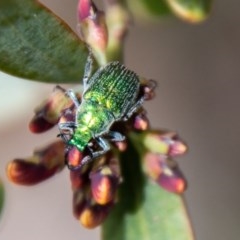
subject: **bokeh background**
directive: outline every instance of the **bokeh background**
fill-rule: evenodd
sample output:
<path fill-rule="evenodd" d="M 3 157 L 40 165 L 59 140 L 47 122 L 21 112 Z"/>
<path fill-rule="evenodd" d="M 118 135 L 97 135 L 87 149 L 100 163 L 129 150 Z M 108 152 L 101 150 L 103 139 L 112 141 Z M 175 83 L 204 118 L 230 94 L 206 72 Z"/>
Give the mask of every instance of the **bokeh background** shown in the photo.
<path fill-rule="evenodd" d="M 240 236 L 240 195 L 239 191 L 240 145 L 240 93 L 240 26 L 239 1 L 229 0 L 215 1 L 210 18 L 205 23 L 193 26 L 185 23 L 175 18 L 163 18 L 160 22 L 151 24 L 135 22 L 131 27 L 126 43 L 125 52 L 125 62 L 128 67 L 134 70 L 139 74 L 157 80 L 158 84 L 157 95 L 153 102 L 145 104 L 153 127 L 176 130 L 188 142 L 190 150 L 187 155 L 179 159 L 179 163 L 189 182 L 189 187 L 186 193 L 188 206 L 198 240 L 238 240 Z M 1 155 L 0 168 L 0 175 L 3 179 L 6 189 L 6 203 L 0 224 L 0 240 L 7 240 L 23 239 L 28 240 L 56 239 L 61 240 L 88 239 L 99 240 L 99 229 L 90 230 L 83 229 L 73 217 L 71 211 L 71 192 L 67 169 L 50 180 L 34 187 L 19 187 L 8 182 L 5 175 L 5 167 L 8 161 L 17 157 L 25 157 L 30 155 L 35 147 L 40 146 L 54 139 L 57 133 L 55 129 L 44 135 L 34 135 L 29 132 L 27 125 L 32 116 L 34 107 L 51 92 L 53 85 L 49 85 L 22 80 L 0 73 L 0 151 Z M 44 0 L 43 2 L 61 16 L 75 29 L 76 22 L 75 11 L 77 0 Z"/>

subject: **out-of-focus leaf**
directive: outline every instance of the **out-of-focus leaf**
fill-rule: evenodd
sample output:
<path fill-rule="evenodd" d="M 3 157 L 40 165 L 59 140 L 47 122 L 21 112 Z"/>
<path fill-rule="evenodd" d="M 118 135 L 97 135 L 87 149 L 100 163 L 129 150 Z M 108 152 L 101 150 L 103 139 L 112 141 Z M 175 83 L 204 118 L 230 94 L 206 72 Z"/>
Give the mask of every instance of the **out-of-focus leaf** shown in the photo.
<path fill-rule="evenodd" d="M 4 188 L 2 180 L 0 178 L 0 217 L 3 209 L 4 201 Z"/>
<path fill-rule="evenodd" d="M 142 240 L 157 240 L 161 239 L 182 240 L 193 240 L 194 238 L 188 214 L 187 213 L 183 197 L 166 191 L 162 189 L 155 183 L 146 178 L 143 173 L 140 160 L 141 158 L 141 151 L 138 151 L 131 143 L 128 147 L 129 150 L 121 154 L 121 166 L 123 178 L 123 182 L 120 187 L 118 201 L 116 205 L 103 225 L 102 234 L 102 240 L 112 240 L 114 235 L 114 240 L 131 240 L 135 239 Z"/>
<path fill-rule="evenodd" d="M 202 21 L 206 19 L 209 14 L 212 2 L 212 0 L 127 0 L 129 7 L 133 13 L 139 17 L 156 17 L 160 17 L 167 14 L 173 13 L 177 16 L 186 21 L 192 23 L 197 23 Z"/>
<path fill-rule="evenodd" d="M 59 83 L 80 82 L 82 77 L 85 64 L 88 53 L 86 46 L 81 41 L 78 37 L 66 24 L 47 9 L 34 0 L 0 0 L 0 70 L 13 75 L 24 78 L 38 81 Z"/>
<path fill-rule="evenodd" d="M 132 12 L 137 16 L 140 18 L 142 17 L 146 17 L 148 18 L 161 16 L 169 14 L 170 12 L 168 5 L 167 6 L 166 1 L 162 0 L 128 0 L 128 5 L 131 11 Z"/>
<path fill-rule="evenodd" d="M 140 0 L 145 7 L 151 14 L 156 15 L 164 15 L 169 13 L 169 9 L 165 1 L 163 0 Z"/>
<path fill-rule="evenodd" d="M 212 1 L 213 0 L 166 0 L 169 6 L 174 13 L 181 18 L 186 21 L 193 23 L 197 23 L 202 21 L 206 19 L 209 13 Z"/>

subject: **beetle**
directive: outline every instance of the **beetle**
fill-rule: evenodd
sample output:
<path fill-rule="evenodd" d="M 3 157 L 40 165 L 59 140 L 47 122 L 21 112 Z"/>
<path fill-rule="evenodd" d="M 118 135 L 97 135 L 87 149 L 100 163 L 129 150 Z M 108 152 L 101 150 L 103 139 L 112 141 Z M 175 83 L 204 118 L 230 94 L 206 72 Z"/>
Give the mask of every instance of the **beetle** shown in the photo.
<path fill-rule="evenodd" d="M 110 130 L 111 126 L 118 121 L 127 121 L 142 105 L 146 97 L 145 93 L 139 97 L 141 83 L 139 78 L 136 73 L 126 68 L 125 66 L 118 62 L 111 62 L 100 68 L 91 76 L 93 61 L 91 55 L 89 55 L 85 68 L 83 80 L 83 92 L 81 102 L 79 101 L 72 89 L 66 91 L 67 96 L 70 97 L 73 102 L 76 109 L 75 121 L 64 122 L 58 124 L 60 135 L 68 146 L 75 146 L 82 153 L 87 147 L 91 154 L 84 157 L 79 166 L 71 166 L 68 164 L 69 169 L 75 170 L 80 169 L 83 165 L 92 160 L 103 155 L 110 150 L 109 141 L 122 141 L 126 138 L 119 132 Z M 92 147 L 92 139 L 94 139 L 98 146 L 98 150 L 94 150 Z M 151 91 L 155 86 L 155 82 L 149 79 Z"/>

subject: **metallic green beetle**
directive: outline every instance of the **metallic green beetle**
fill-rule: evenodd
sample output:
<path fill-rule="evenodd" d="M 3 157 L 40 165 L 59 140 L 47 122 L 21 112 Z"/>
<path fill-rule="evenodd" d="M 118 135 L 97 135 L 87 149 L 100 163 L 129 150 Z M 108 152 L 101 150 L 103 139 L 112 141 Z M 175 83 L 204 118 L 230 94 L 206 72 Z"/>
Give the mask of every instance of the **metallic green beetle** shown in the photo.
<path fill-rule="evenodd" d="M 92 58 L 89 56 L 85 69 L 83 81 L 83 93 L 81 103 L 79 101 L 72 90 L 68 90 L 66 93 L 72 100 L 76 108 L 76 112 L 75 121 L 72 122 L 58 123 L 60 134 L 67 145 L 73 145 L 82 153 L 87 147 L 91 153 L 83 158 L 80 165 L 76 167 L 67 166 L 71 169 L 79 169 L 83 165 L 91 160 L 100 156 L 107 152 L 110 148 L 109 141 L 122 141 L 126 138 L 120 133 L 115 131 L 111 131 L 110 128 L 116 121 L 126 121 L 140 108 L 145 98 L 144 94 L 139 97 L 140 86 L 141 86 L 139 78 L 133 71 L 128 70 L 125 66 L 118 62 L 111 62 L 105 66 L 98 69 L 92 77 L 90 77 L 92 69 Z M 91 141 L 93 138 L 101 150 L 94 151 L 91 147 Z M 65 135 L 67 134 L 70 138 Z"/>

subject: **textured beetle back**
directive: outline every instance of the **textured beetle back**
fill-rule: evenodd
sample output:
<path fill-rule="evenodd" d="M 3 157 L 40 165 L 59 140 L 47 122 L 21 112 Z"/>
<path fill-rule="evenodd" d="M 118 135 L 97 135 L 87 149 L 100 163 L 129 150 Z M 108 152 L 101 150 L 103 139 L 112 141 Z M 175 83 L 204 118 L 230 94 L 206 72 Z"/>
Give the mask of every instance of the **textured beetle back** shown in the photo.
<path fill-rule="evenodd" d="M 134 72 L 129 70 L 123 65 L 118 62 L 111 62 L 103 68 L 99 69 L 92 77 L 89 81 L 89 86 L 83 97 L 86 100 L 90 99 L 96 103 L 102 105 L 111 112 L 114 116 L 116 120 L 120 119 L 133 107 L 136 102 L 137 97 L 139 92 L 140 84 L 138 76 Z"/>

